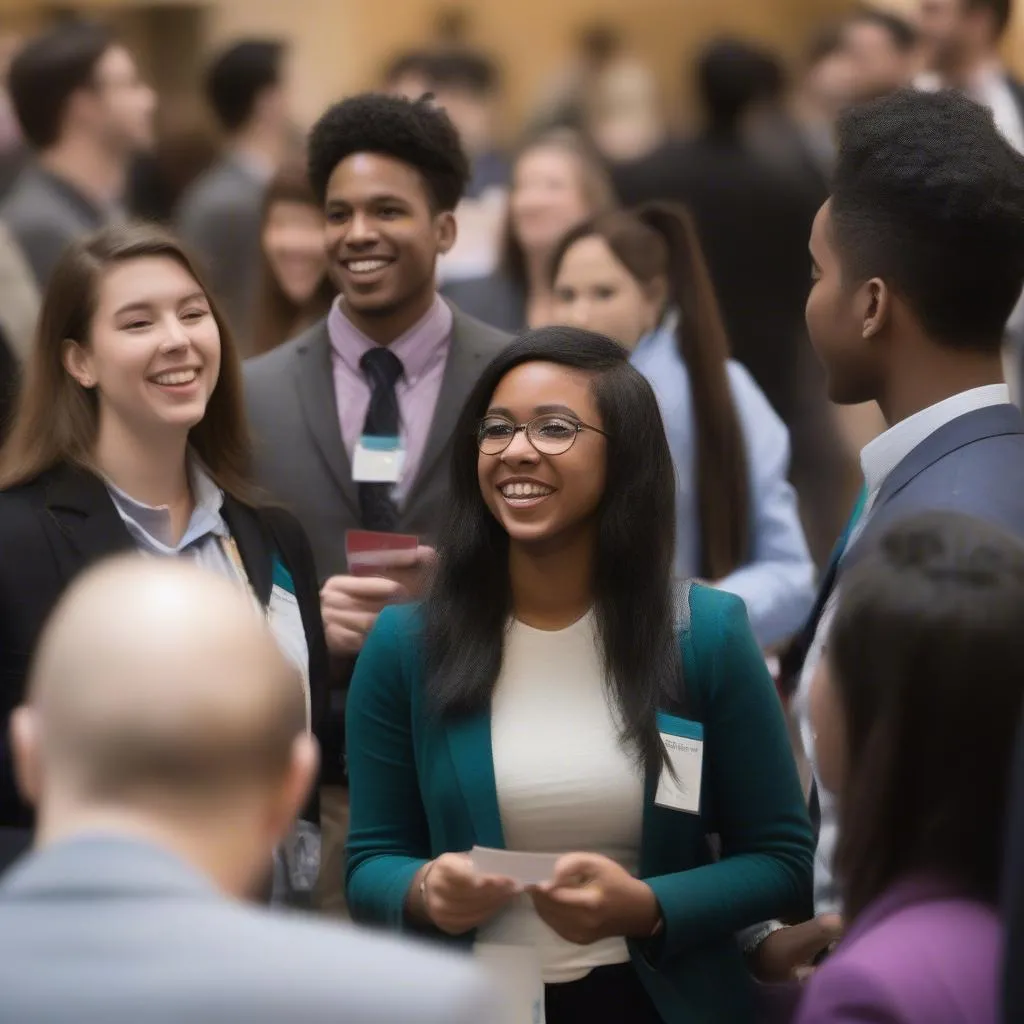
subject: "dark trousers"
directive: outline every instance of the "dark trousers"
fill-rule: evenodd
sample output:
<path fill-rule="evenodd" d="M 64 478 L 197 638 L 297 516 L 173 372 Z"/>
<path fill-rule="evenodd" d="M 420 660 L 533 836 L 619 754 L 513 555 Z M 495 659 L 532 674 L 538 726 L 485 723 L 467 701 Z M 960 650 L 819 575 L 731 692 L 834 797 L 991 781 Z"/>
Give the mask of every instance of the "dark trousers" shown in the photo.
<path fill-rule="evenodd" d="M 545 987 L 545 1010 L 546 1024 L 663 1024 L 662 1018 L 654 1006 L 631 964 L 625 964 L 597 968 L 578 981 L 559 984 L 550 984 Z"/>

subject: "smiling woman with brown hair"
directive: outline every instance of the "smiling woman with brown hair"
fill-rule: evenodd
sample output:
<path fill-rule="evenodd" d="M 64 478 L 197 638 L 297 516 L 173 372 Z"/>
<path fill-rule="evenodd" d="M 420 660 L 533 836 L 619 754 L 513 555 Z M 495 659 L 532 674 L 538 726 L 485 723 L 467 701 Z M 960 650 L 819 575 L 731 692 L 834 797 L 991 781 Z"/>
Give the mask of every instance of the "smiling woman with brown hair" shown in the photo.
<path fill-rule="evenodd" d="M 257 355 L 271 350 L 310 326 L 326 315 L 336 291 L 328 276 L 324 231 L 324 213 L 309 183 L 305 165 L 290 164 L 283 167 L 271 181 L 265 194 L 261 232 L 261 279 L 253 325 L 252 354 Z"/>
<path fill-rule="evenodd" d="M 248 480 L 249 445 L 241 398 L 241 368 L 231 335 L 188 256 L 170 235 L 144 225 L 109 228 L 70 247 L 56 268 L 44 298 L 39 330 L 11 434 L 0 455 L 0 714 L 5 722 L 22 698 L 27 670 L 41 627 L 65 587 L 87 566 L 113 552 L 136 550 L 161 557 L 189 557 L 252 592 L 254 604 L 264 610 L 283 651 L 302 671 L 311 726 L 318 733 L 323 720 L 328 664 L 319 607 L 317 580 L 306 535 L 288 512 L 258 506 Z M 0 844 L 11 852 L 27 839 L 33 816 L 14 788 L 6 742 L 0 741 Z"/>

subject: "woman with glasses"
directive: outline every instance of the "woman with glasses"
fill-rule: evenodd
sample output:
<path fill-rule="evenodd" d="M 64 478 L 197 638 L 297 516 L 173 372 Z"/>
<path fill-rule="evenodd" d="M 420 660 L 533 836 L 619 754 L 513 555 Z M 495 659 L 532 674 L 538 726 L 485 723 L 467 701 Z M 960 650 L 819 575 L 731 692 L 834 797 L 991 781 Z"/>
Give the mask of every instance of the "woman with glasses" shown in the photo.
<path fill-rule="evenodd" d="M 548 1024 L 719 1020 L 739 1024 L 753 1019 L 750 982 L 734 933 L 771 915 L 801 913 L 809 897 L 813 842 L 781 711 L 739 598 L 696 585 L 685 595 L 681 627 L 673 593 L 674 474 L 655 395 L 618 344 L 580 329 L 545 327 L 512 344 L 486 369 L 464 408 L 454 443 L 451 511 L 439 544 L 439 572 L 424 604 L 385 610 L 363 648 L 348 697 L 347 742 L 352 814 L 348 845 L 347 894 L 353 918 L 477 948 L 509 983 L 510 998 L 542 1001 Z M 546 856 L 541 873 L 489 866 L 469 854 L 474 846 Z"/>

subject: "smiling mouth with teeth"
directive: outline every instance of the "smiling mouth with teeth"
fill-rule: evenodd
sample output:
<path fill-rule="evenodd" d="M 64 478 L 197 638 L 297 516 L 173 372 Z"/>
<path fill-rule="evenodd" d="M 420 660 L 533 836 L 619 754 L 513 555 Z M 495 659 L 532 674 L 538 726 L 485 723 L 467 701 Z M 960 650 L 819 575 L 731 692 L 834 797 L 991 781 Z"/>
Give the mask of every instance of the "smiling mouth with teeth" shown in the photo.
<path fill-rule="evenodd" d="M 352 260 L 346 261 L 345 265 L 348 270 L 353 273 L 359 274 L 376 272 L 390 265 L 391 260 L 379 259 L 364 259 L 362 260 Z"/>
<path fill-rule="evenodd" d="M 545 497 L 553 493 L 553 488 L 538 483 L 509 483 L 500 488 L 502 495 L 507 499 L 529 499 Z"/>
<path fill-rule="evenodd" d="M 192 383 L 198 377 L 198 371 L 194 369 L 163 373 L 152 378 L 153 383 L 166 386 L 181 385 Z"/>

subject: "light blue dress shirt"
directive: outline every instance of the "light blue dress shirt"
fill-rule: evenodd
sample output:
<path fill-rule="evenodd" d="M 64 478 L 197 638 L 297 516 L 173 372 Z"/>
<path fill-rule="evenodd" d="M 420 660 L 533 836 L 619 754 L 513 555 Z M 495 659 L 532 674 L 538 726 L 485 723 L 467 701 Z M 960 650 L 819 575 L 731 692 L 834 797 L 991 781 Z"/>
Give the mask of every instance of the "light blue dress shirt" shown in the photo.
<path fill-rule="evenodd" d="M 813 604 L 815 571 L 799 518 L 796 495 L 788 479 L 790 450 L 788 430 L 745 368 L 731 359 L 728 364 L 729 380 L 745 438 L 750 482 L 750 562 L 716 583 L 745 601 L 753 631 L 764 649 L 790 638 L 803 624 Z M 700 537 L 696 482 L 695 429 L 689 371 L 679 352 L 676 335 L 677 316 L 669 314 L 658 329 L 644 337 L 633 352 L 631 362 L 647 378 L 657 396 L 676 472 L 676 576 L 682 580 L 698 574 Z"/>
<path fill-rule="evenodd" d="M 107 480 L 106 485 L 116 509 L 138 549 L 149 554 L 167 557 L 185 555 L 194 559 L 198 564 L 235 582 L 239 581 L 238 573 L 225 552 L 221 540 L 230 538 L 230 533 L 222 515 L 223 493 L 195 456 L 189 456 L 188 471 L 195 505 L 185 532 L 177 542 L 173 541 L 171 515 L 167 506 L 153 507 L 137 501 Z"/>

